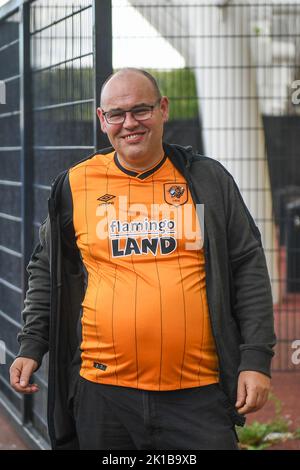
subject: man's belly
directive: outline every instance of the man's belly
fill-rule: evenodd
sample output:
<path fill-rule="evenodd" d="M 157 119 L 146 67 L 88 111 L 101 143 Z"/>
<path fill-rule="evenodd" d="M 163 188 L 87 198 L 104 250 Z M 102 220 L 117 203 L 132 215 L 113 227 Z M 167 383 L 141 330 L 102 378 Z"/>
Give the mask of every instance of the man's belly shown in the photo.
<path fill-rule="evenodd" d="M 89 282 L 83 305 L 82 330 L 82 360 L 81 375 L 87 379 L 97 382 L 151 390 L 169 390 L 207 385 L 218 381 L 218 363 L 210 325 L 207 305 L 205 283 L 199 281 L 199 277 L 187 274 L 182 270 L 166 270 L 161 266 L 151 273 L 153 266 L 149 266 L 149 273 L 139 273 L 137 266 L 135 272 L 119 269 L 102 270 L 101 275 L 89 275 Z"/>

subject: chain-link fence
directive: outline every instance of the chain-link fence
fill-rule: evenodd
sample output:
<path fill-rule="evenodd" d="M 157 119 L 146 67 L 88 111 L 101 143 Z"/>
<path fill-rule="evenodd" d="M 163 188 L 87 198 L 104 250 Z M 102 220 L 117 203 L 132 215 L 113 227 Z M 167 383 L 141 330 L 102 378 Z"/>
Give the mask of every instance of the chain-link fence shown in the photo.
<path fill-rule="evenodd" d="M 61 171 L 107 143 L 98 130 L 95 111 L 102 78 L 111 72 L 111 6 L 109 1 L 93 2 L 89 0 L 59 1 L 37 0 L 32 2 L 15 2 L 10 12 L 10 2 L 0 10 L 0 78 L 6 89 L 5 103 L 0 107 L 0 172 L 0 310 L 1 340 L 5 342 L 6 363 L 1 365 L 0 381 L 2 402 L 8 407 L 16 420 L 24 425 L 25 432 L 40 445 L 43 439 L 48 440 L 46 419 L 47 387 L 47 356 L 34 378 L 39 385 L 40 392 L 33 397 L 23 396 L 14 392 L 9 383 L 9 368 L 18 350 L 16 336 L 21 326 L 20 314 L 27 283 L 26 267 L 33 247 L 37 242 L 39 225 L 47 213 L 47 203 L 51 181 Z"/>

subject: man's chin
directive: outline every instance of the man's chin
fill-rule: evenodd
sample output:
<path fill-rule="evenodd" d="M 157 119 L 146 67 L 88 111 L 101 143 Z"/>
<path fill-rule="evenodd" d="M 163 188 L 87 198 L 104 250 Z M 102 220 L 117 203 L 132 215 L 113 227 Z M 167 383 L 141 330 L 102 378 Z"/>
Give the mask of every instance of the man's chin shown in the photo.
<path fill-rule="evenodd" d="M 130 144 L 130 146 L 128 145 L 122 147 L 122 149 L 120 149 L 120 153 L 123 158 L 128 159 L 133 159 L 142 158 L 145 154 L 146 153 L 144 147 L 144 146 L 137 144 Z"/>

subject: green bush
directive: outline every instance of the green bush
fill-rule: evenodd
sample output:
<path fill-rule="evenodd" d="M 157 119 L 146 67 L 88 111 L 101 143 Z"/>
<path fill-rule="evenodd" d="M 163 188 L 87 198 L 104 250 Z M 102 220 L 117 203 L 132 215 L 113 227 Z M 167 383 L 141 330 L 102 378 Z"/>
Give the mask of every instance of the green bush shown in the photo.
<path fill-rule="evenodd" d="M 282 409 L 282 404 L 280 400 L 271 392 L 270 392 L 268 400 L 273 401 L 275 410 L 275 417 L 270 421 L 266 423 L 255 421 L 249 425 L 245 425 L 243 428 L 239 427 L 236 428 L 237 433 L 240 441 L 241 447 L 248 450 L 262 450 L 272 445 L 272 442 L 264 442 L 264 438 L 271 433 L 285 433 L 290 431 L 290 422 L 286 418 L 281 415 Z M 300 428 L 299 430 L 299 438 L 300 436 Z"/>

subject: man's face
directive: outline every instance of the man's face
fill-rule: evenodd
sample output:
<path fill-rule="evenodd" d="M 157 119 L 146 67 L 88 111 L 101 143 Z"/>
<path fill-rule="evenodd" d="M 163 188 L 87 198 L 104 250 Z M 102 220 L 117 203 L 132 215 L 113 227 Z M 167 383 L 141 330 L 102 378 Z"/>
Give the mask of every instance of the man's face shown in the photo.
<path fill-rule="evenodd" d="M 113 77 L 106 85 L 103 91 L 101 107 L 96 110 L 100 121 L 102 131 L 107 134 L 112 146 L 123 159 L 129 163 L 133 163 L 137 161 L 156 159 L 159 152 L 162 153 L 162 144 L 163 126 L 168 117 L 168 99 L 164 97 L 159 101 L 151 83 L 148 79 L 141 74 L 133 73 L 126 74 Z M 121 124 L 108 124 L 102 112 L 114 110 L 127 110 L 142 105 L 153 105 L 157 103 L 153 110 L 152 115 L 149 119 L 141 121 L 137 121 L 130 112 L 126 114 L 125 122 Z"/>

